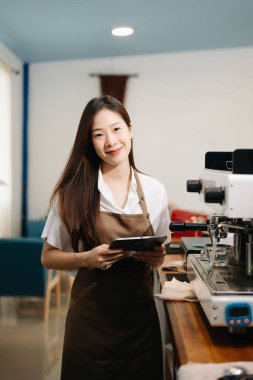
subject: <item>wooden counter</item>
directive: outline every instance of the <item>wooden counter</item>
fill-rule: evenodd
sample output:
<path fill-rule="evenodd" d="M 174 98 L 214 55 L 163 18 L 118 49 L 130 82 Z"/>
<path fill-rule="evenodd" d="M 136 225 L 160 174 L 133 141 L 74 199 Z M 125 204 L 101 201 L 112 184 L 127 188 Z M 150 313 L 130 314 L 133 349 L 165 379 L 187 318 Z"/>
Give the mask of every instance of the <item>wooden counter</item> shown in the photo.
<path fill-rule="evenodd" d="M 190 362 L 203 363 L 215 363 L 235 361 L 253 361 L 253 328 L 248 328 L 245 334 L 236 335 L 230 334 L 227 327 L 211 327 L 199 303 L 169 301 L 165 301 L 164 306 L 168 329 L 177 367 Z M 183 256 L 167 254 L 165 261 L 166 264 L 174 260 L 179 260 Z M 165 280 L 165 272 L 158 268 L 158 276 L 161 283 Z"/>

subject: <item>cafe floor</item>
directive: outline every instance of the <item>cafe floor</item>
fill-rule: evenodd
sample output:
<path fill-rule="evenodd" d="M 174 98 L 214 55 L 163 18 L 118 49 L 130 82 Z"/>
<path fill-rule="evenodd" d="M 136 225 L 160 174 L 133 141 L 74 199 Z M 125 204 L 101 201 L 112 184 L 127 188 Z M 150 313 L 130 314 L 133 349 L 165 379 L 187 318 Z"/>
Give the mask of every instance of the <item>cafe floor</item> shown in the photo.
<path fill-rule="evenodd" d="M 67 295 L 62 295 L 62 305 L 56 308 L 52 304 L 50 308 L 49 319 L 46 323 L 42 319 L 42 300 L 29 298 L 25 299 L 9 298 L 0 298 L 0 380 L 59 380 L 60 376 L 61 358 L 65 321 L 69 299 Z"/>

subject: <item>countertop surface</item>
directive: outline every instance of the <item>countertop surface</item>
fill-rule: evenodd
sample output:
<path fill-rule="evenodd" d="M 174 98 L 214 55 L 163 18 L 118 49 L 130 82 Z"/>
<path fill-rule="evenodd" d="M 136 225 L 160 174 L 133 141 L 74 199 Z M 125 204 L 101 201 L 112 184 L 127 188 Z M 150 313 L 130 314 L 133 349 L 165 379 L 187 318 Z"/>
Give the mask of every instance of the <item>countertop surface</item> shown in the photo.
<path fill-rule="evenodd" d="M 244 334 L 230 334 L 227 327 L 214 327 L 210 325 L 198 301 L 194 303 L 185 301 L 164 301 L 164 304 L 168 327 L 170 332 L 171 338 L 176 356 L 178 366 L 192 362 L 199 363 L 216 363 L 240 361 L 248 361 L 253 360 L 253 328 L 248 328 Z M 167 254 L 163 265 L 169 265 L 173 261 L 183 259 L 182 255 Z M 165 272 L 159 268 L 157 273 L 162 284 L 165 279 Z M 182 266 L 180 269 L 183 270 Z"/>

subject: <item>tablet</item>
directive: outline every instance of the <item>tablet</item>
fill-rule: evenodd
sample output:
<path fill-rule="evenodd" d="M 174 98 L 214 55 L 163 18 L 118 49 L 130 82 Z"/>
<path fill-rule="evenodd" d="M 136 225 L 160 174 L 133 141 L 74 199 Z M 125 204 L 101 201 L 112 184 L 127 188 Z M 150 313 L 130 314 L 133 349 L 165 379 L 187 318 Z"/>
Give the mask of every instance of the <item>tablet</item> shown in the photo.
<path fill-rule="evenodd" d="M 120 248 L 126 250 L 133 251 L 154 250 L 154 247 L 162 245 L 165 241 L 167 237 L 168 236 L 143 236 L 141 237 L 137 237 L 119 238 L 115 239 L 110 245 L 109 248 Z"/>

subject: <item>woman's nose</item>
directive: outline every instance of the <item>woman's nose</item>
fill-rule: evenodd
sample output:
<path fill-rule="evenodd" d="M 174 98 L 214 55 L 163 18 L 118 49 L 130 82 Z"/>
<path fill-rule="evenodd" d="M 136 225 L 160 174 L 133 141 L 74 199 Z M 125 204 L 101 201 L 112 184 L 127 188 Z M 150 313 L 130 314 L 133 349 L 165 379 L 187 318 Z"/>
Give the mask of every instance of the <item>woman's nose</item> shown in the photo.
<path fill-rule="evenodd" d="M 115 136 L 114 135 L 110 133 L 110 135 L 109 133 L 106 137 L 106 144 L 110 146 L 115 144 L 116 140 Z"/>

